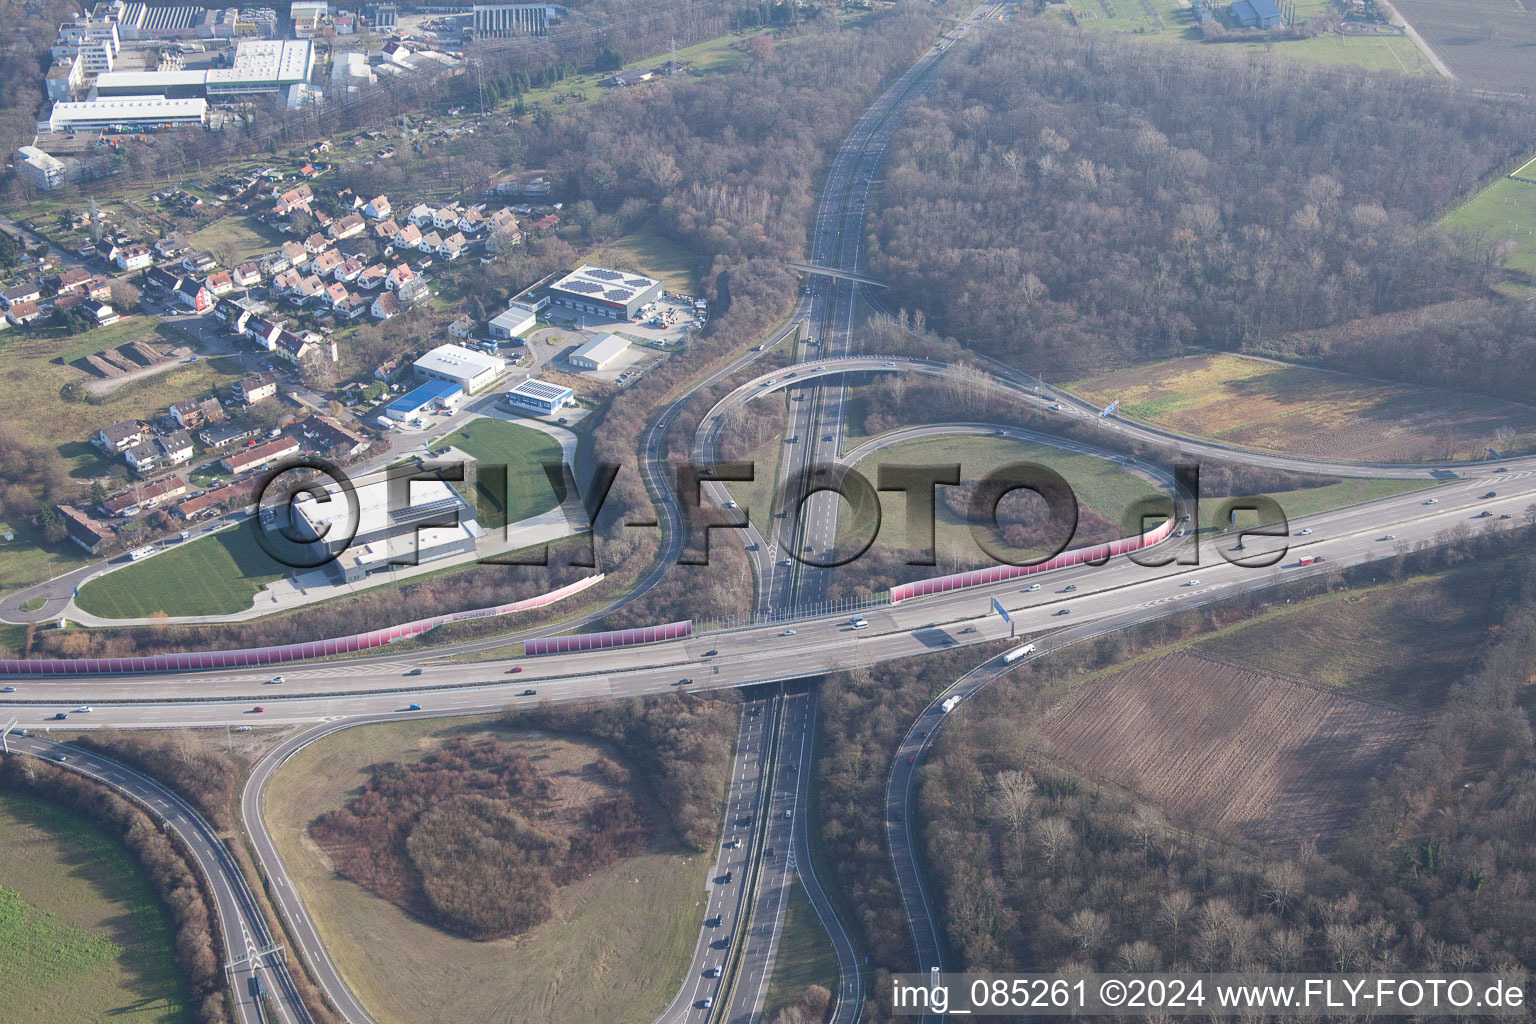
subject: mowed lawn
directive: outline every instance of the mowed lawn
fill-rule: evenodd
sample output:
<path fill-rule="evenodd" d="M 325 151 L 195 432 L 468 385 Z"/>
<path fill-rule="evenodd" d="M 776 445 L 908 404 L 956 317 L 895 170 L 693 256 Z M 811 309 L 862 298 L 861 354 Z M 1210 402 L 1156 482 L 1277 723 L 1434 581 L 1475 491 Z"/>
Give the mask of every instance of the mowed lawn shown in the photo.
<path fill-rule="evenodd" d="M 85 818 L 57 805 L 14 793 L 0 792 L 0 836 L 4 836 L 0 868 L 0 1021 L 94 1024 L 109 1020 L 126 1024 L 179 1024 L 191 1021 L 184 985 L 173 967 L 173 930 L 167 913 L 129 853 Z"/>
<path fill-rule="evenodd" d="M 246 215 L 233 215 L 223 217 L 189 236 L 188 241 L 196 248 L 211 251 L 222 260 L 231 253 L 238 262 L 254 260 L 280 247 L 285 238 L 264 225 L 254 217 Z"/>
<path fill-rule="evenodd" d="M 267 584 L 293 571 L 269 557 L 256 540 L 250 521 L 196 540 L 91 580 L 81 587 L 75 603 L 85 612 L 108 618 L 137 618 L 163 613 L 168 616 L 227 614 L 250 608 L 257 593 Z"/>
<path fill-rule="evenodd" d="M 480 525 L 488 531 L 547 512 L 564 500 L 564 492 L 552 490 L 543 465 L 562 461 L 562 448 L 555 439 L 539 430 L 494 418 L 475 420 L 433 443 L 432 450 L 436 452 L 450 446 L 462 449 L 477 460 L 476 506 Z M 506 495 L 495 494 L 489 484 L 488 469 L 506 466 Z"/>
<path fill-rule="evenodd" d="M 1209 438 L 1236 445 L 1339 460 L 1412 462 L 1481 458 L 1488 444 L 1509 455 L 1536 449 L 1536 409 L 1479 395 L 1415 387 L 1226 353 L 1184 357 L 1113 372 L 1064 385 L 1069 390 L 1102 407 L 1119 400 L 1118 416 L 1191 436 Z"/>
<path fill-rule="evenodd" d="M 699 294 L 698 260 L 694 255 L 674 241 L 662 235 L 648 224 L 604 246 L 589 257 L 589 261 L 623 270 L 634 270 L 662 281 L 666 290 L 695 296 Z"/>
<path fill-rule="evenodd" d="M 418 1024 L 425 1020 L 466 1024 L 650 1024 L 675 995 L 691 955 L 703 911 L 708 857 L 663 848 L 624 860 L 556 893 L 552 919 L 514 938 L 478 943 L 440 931 L 333 873 L 321 849 L 307 835 L 308 824 L 326 811 L 343 806 L 366 780 L 366 767 L 383 761 L 413 762 L 451 736 L 493 734 L 507 741 L 530 735 L 499 730 L 482 718 L 447 726 L 425 720 L 347 729 L 301 750 L 271 779 L 264 804 L 265 819 L 280 854 L 312 916 L 330 955 L 371 1016 L 382 1024 Z"/>
<path fill-rule="evenodd" d="M 1277 502 L 1288 520 L 1360 503 L 1436 486 L 1433 481 L 1354 478 L 1347 478 L 1334 483 L 1285 491 L 1273 491 L 1266 494 Z M 1203 527 L 1221 527 L 1235 529 L 1258 524 L 1260 517 L 1252 512 L 1237 512 L 1237 523 L 1229 523 L 1222 519 L 1223 506 L 1228 499 L 1202 497 L 1200 504 L 1200 522 Z"/>

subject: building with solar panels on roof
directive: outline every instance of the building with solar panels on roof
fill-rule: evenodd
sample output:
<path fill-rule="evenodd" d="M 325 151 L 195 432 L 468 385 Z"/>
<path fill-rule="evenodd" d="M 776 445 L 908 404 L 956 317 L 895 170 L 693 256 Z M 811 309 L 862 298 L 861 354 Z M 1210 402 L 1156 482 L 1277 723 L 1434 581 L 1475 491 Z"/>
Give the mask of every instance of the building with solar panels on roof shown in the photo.
<path fill-rule="evenodd" d="M 505 396 L 508 405 L 516 409 L 530 411 L 544 415 L 553 415 L 565 404 L 574 400 L 574 391 L 570 387 L 552 384 L 535 378 L 529 378 L 508 391 Z"/>
<path fill-rule="evenodd" d="M 348 500 L 338 487 L 327 491 L 328 500 L 309 497 L 292 504 L 295 532 L 316 538 L 310 543 L 335 558 L 323 567 L 336 583 L 355 583 L 370 575 L 475 552 L 478 539 L 486 534 L 476 520 L 475 510 L 451 484 L 438 479 L 415 479 L 407 486 L 398 482 L 393 495 L 387 475 L 379 474 L 356 482 L 357 514 L 352 520 Z M 457 514 L 457 525 L 429 526 L 421 524 L 449 520 Z M 346 537 L 350 523 L 357 523 L 355 535 Z"/>
<path fill-rule="evenodd" d="M 634 319 L 642 307 L 660 297 L 663 289 L 661 281 L 644 276 L 592 265 L 583 265 L 550 286 L 549 293 L 552 304 L 585 315 L 621 321 Z"/>

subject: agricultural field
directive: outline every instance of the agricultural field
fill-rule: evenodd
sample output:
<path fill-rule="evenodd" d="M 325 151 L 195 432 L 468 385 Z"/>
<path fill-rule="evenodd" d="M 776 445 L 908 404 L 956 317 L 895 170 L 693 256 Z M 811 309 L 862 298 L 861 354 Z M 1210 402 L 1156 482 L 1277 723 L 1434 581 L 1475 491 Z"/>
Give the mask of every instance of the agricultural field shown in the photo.
<path fill-rule="evenodd" d="M 75 603 L 85 612 L 106 618 L 137 618 L 158 615 L 176 616 L 229 614 L 247 609 L 264 586 L 294 571 L 271 558 L 258 544 L 250 520 L 239 525 L 193 541 L 93 579 L 81 586 Z"/>
<path fill-rule="evenodd" d="M 1463 84 L 1488 90 L 1530 93 L 1536 86 L 1536 63 L 1531 60 L 1531 48 L 1536 45 L 1536 19 L 1531 16 L 1530 6 L 1517 0 L 1395 0 L 1395 5 Z"/>
<path fill-rule="evenodd" d="M 483 483 L 477 484 L 475 500 L 480 525 L 489 531 L 547 512 L 564 500 L 564 495 L 553 492 L 543 467 L 546 462 L 558 463 L 562 457 L 561 445 L 549 435 L 529 427 L 493 418 L 480 418 L 433 442 L 434 453 L 452 445 L 476 458 L 480 472 L 487 467 L 506 466 L 507 492 L 504 508 L 502 496 L 491 493 Z"/>
<path fill-rule="evenodd" d="M 1106 674 L 1079 688 L 1041 724 L 1055 756 L 1082 772 L 1148 798 L 1177 823 L 1260 842 L 1292 841 L 1298 836 L 1314 836 L 1325 849 L 1343 835 L 1369 780 L 1394 765 L 1420 727 L 1420 718 L 1397 705 L 1345 696 L 1303 682 L 1187 652 L 1176 652 Z"/>
<path fill-rule="evenodd" d="M 270 781 L 265 816 L 280 853 L 319 928 L 328 951 L 373 1018 L 383 1024 L 409 1024 L 428 1019 L 474 1024 L 507 1022 L 509 1006 L 521 1024 L 649 1024 L 673 997 L 694 945 L 706 861 L 659 839 L 649 850 L 556 891 L 553 918 L 514 938 L 479 942 L 448 935 L 336 875 L 307 828 L 322 813 L 343 806 L 367 779 L 367 767 L 382 761 L 415 761 L 453 736 L 490 737 L 517 744 L 546 772 L 577 788 L 598 757 L 618 755 L 592 742 L 500 728 L 480 720 L 446 726 L 424 720 L 351 729 L 300 750 Z"/>
<path fill-rule="evenodd" d="M 1471 394 L 1419 388 L 1304 367 L 1221 353 L 1189 356 L 1098 376 L 1066 385 L 1068 389 L 1100 406 L 1119 399 L 1119 415 L 1164 429 L 1242 446 L 1338 460 L 1415 462 L 1481 458 L 1489 444 L 1508 455 L 1536 450 L 1536 409 Z"/>
<path fill-rule="evenodd" d="M 587 258 L 592 262 L 611 266 L 623 270 L 631 269 L 662 281 L 665 290 L 695 296 L 700 293 L 697 258 L 682 246 L 660 234 L 652 225 L 647 224 L 591 253 Z"/>
<path fill-rule="evenodd" d="M 1468 232 L 1486 239 L 1502 239 L 1514 242 L 1516 247 L 1507 260 L 1507 267 L 1514 279 L 1503 283 L 1500 289 L 1514 297 L 1527 298 L 1536 293 L 1536 160 L 1508 176 L 1500 179 L 1462 206 L 1446 215 L 1441 222 L 1447 228 Z"/>
<path fill-rule="evenodd" d="M 1350 694 L 1424 707 L 1436 705 L 1469 665 L 1467 648 L 1493 624 L 1487 605 L 1487 595 L 1503 562 L 1483 561 L 1465 565 L 1442 575 L 1418 577 L 1366 589 L 1350 589 L 1273 611 L 1252 621 L 1220 631 L 1194 643 L 1193 650 L 1258 670 L 1301 678 Z"/>
<path fill-rule="evenodd" d="M 1408 75 L 1434 74 L 1434 67 L 1414 43 L 1404 36 L 1395 34 L 1346 36 L 1332 31 L 1310 38 L 1269 41 L 1262 39 L 1206 43 L 1187 0 L 1068 0 L 1077 23 L 1085 30 L 1114 32 L 1136 38 L 1208 48 L 1211 52 L 1230 53 L 1240 52 L 1271 53 L 1299 60 L 1332 65 L 1344 65 Z M 1332 6 L 1330 0 L 1297 0 L 1295 6 L 1298 23 L 1326 14 Z"/>
<path fill-rule="evenodd" d="M 131 1024 L 182 1024 L 191 1020 L 183 986 L 172 965 L 173 934 L 169 917 L 128 852 L 83 817 L 54 804 L 13 793 L 0 793 L 0 834 L 6 837 L 6 854 L 0 861 L 0 1008 L 5 1020 L 81 1024 L 111 1020 Z"/>

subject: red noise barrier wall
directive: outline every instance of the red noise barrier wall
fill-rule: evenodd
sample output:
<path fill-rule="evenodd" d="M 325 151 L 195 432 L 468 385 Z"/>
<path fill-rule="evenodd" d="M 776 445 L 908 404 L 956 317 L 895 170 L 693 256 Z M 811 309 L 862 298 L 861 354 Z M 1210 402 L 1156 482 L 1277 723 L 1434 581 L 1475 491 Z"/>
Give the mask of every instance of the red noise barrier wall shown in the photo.
<path fill-rule="evenodd" d="M 692 619 L 671 623 L 613 631 L 529 639 L 524 644 L 526 656 L 597 650 L 616 647 L 645 644 L 684 637 L 692 635 Z"/>
<path fill-rule="evenodd" d="M 899 585 L 890 590 L 890 602 L 894 604 L 908 599 L 1009 580 L 1076 565 L 1102 561 L 1112 556 L 1126 554 L 1160 542 L 1170 536 L 1176 525 L 1175 520 L 1169 519 L 1159 526 L 1141 535 L 1080 549 L 1064 552 L 1042 563 L 1028 566 L 1000 566 L 970 571 Z"/>
<path fill-rule="evenodd" d="M 368 650 L 399 640 L 416 637 L 446 623 L 496 616 L 548 606 L 600 582 L 605 576 L 598 574 L 536 597 L 506 604 L 431 617 L 370 632 L 325 640 L 271 647 L 219 651 L 189 652 L 137 657 L 82 659 L 22 659 L 0 660 L 0 676 L 63 676 L 109 674 L 161 673 L 261 666 Z"/>

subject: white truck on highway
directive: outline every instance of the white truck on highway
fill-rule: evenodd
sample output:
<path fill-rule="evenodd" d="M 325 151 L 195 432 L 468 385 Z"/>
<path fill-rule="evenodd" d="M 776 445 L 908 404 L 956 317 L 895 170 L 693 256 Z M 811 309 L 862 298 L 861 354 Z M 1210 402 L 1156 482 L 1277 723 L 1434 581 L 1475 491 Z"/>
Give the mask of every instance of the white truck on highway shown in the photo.
<path fill-rule="evenodd" d="M 1037 649 L 1036 644 L 1030 643 L 1014 649 L 1004 654 L 1003 659 L 1004 663 L 1011 663 L 1027 655 L 1035 653 Z"/>
<path fill-rule="evenodd" d="M 946 714 L 953 710 L 962 700 L 961 696 L 956 695 L 946 698 L 941 704 L 942 712 Z"/>

